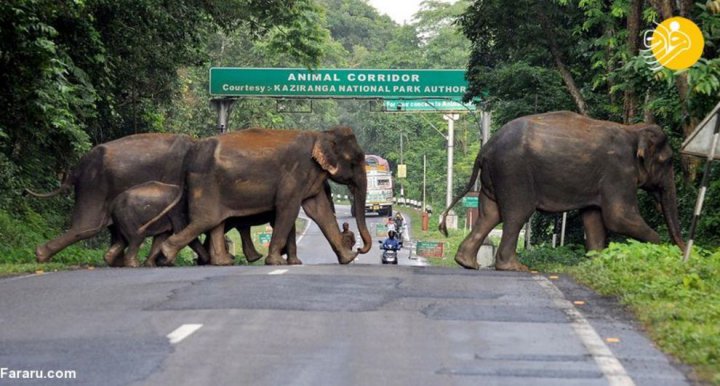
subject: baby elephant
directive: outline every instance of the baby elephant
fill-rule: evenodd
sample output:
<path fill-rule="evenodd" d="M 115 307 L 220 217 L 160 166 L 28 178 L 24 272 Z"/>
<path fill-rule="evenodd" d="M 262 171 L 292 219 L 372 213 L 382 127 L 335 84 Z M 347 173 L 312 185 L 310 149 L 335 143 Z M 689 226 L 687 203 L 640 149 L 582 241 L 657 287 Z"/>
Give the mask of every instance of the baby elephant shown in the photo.
<path fill-rule="evenodd" d="M 110 209 L 112 220 L 120 236 L 116 244 L 112 246 L 106 255 L 106 260 L 112 259 L 111 255 L 116 254 L 127 246 L 126 252 L 124 256 L 124 267 L 139 267 L 137 256 L 140 247 L 146 237 L 155 236 L 150 253 L 145 263 L 148 266 L 155 266 L 161 243 L 173 233 L 181 230 L 187 224 L 183 210 L 183 206 L 180 202 L 184 196 L 180 186 L 151 181 L 133 187 L 120 194 L 112 201 Z M 190 246 L 195 250 L 205 251 L 197 239 Z"/>

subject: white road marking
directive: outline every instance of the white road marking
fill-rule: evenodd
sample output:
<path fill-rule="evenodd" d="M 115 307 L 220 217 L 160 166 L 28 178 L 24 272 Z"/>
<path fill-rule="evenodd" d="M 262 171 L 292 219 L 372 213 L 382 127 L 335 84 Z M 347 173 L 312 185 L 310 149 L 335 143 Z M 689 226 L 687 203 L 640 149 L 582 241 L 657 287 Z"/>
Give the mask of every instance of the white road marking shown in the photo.
<path fill-rule="evenodd" d="M 289 269 L 279 269 L 272 271 L 267 274 L 269 275 L 281 275 L 289 271 L 287 270 Z"/>
<path fill-rule="evenodd" d="M 29 278 L 38 277 L 50 274 L 54 272 L 45 272 L 38 274 L 36 273 L 10 277 L 0 279 L 0 283 L 12 281 L 25 279 Z"/>
<path fill-rule="evenodd" d="M 305 236 L 311 225 L 312 220 L 303 212 L 305 211 L 301 211 L 301 217 L 306 221 L 306 225 L 304 230 L 303 231 L 296 239 L 296 245 L 299 245 L 303 237 Z"/>
<path fill-rule="evenodd" d="M 176 344 L 180 342 L 201 328 L 204 324 L 183 324 L 175 330 L 166 336 L 171 344 Z"/>
<path fill-rule="evenodd" d="M 574 306 L 571 302 L 566 299 L 562 293 L 553 283 L 543 276 L 539 275 L 532 276 L 536 281 L 550 296 L 554 304 L 564 312 L 572 322 L 571 324 L 575 333 L 580 339 L 608 381 L 610 385 L 617 386 L 635 386 L 634 382 L 627 373 L 623 366 L 594 329 L 578 310 Z"/>

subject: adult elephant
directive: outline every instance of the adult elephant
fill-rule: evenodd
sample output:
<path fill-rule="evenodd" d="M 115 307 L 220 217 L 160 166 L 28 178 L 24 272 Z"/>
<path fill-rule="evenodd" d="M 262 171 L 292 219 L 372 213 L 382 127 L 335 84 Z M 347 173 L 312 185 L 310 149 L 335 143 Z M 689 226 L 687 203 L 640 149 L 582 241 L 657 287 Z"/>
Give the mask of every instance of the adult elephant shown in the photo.
<path fill-rule="evenodd" d="M 38 262 L 46 262 L 55 254 L 71 244 L 94 236 L 111 224 L 110 205 L 118 195 L 137 185 L 151 181 L 182 186 L 184 177 L 183 159 L 195 142 L 191 137 L 183 135 L 148 133 L 128 136 L 96 146 L 81 158 L 79 162 L 66 177 L 59 189 L 53 192 L 36 196 L 49 197 L 70 189 L 74 187 L 75 201 L 70 229 L 58 237 L 36 248 L 36 257 Z"/>
<path fill-rule="evenodd" d="M 252 129 L 234 132 L 206 139 L 194 149 L 187 163 L 187 182 L 190 224 L 182 231 L 172 236 L 162 244 L 162 251 L 168 263 L 172 263 L 178 251 L 201 233 L 212 229 L 212 251 L 225 250 L 221 237 L 224 228 L 222 224 L 228 218 L 249 216 L 275 210 L 274 225 L 266 264 L 286 264 L 281 255 L 301 206 L 309 217 L 318 224 L 342 264 L 350 263 L 359 253 L 366 253 L 371 248 L 371 239 L 363 214 L 358 213 L 356 220 L 364 245 L 355 253 L 344 246 L 332 207 L 324 187 L 328 179 L 348 186 L 355 198 L 356 207 L 365 207 L 367 185 L 364 156 L 351 129 L 347 127 L 339 127 L 324 132 Z M 221 256 L 213 256 L 219 265 L 230 258 L 226 252 Z"/>
<path fill-rule="evenodd" d="M 517 259 L 516 248 L 519 231 L 535 210 L 554 212 L 582 209 L 592 248 L 600 248 L 604 242 L 604 228 L 642 241 L 660 243 L 660 237 L 642 218 L 638 209 L 637 188 L 641 188 L 651 193 L 661 205 L 671 238 L 679 247 L 684 248 L 679 225 L 671 150 L 667 137 L 659 126 L 651 124 L 624 125 L 607 121 L 596 120 L 571 112 L 553 112 L 518 118 L 504 125 L 481 150 L 476 158 L 470 182 L 463 193 L 456 197 L 450 208 L 471 189 L 479 173 L 482 181 L 480 214 L 471 232 L 464 240 L 456 253 L 455 260 L 465 268 L 478 269 L 476 255 L 483 240 L 498 223 L 503 222 L 503 234 L 496 259 L 496 270 L 528 270 Z M 439 229 L 446 234 L 445 218 L 449 207 L 443 213 Z"/>

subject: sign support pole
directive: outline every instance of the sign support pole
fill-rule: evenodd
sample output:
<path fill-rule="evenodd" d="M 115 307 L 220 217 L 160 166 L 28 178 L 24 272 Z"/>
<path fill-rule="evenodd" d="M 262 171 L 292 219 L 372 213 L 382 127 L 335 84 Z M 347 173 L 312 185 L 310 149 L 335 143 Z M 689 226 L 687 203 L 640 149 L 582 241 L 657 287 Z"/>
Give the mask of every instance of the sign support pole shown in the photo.
<path fill-rule="evenodd" d="M 712 143 L 704 169 L 701 185 L 696 204 L 690 229 L 689 239 L 684 252 L 683 262 L 687 262 L 691 253 L 697 226 L 702 209 L 707 188 L 711 167 L 711 163 L 713 162 L 720 137 L 720 112 L 716 116 L 716 121 Z"/>
<path fill-rule="evenodd" d="M 214 98 L 216 99 L 211 99 L 211 103 L 217 112 L 218 116 L 218 121 L 217 128 L 219 133 L 221 134 L 227 131 L 228 118 L 231 111 L 237 99 L 231 98 Z"/>

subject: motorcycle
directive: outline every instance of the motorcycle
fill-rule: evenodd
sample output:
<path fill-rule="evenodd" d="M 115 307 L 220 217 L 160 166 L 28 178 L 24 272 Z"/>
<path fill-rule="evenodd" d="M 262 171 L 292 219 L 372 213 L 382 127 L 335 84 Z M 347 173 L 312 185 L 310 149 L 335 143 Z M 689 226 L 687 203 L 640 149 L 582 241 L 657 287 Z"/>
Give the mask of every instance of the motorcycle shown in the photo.
<path fill-rule="evenodd" d="M 381 245 L 381 248 L 383 251 L 381 258 L 382 265 L 383 264 L 393 264 L 397 265 L 398 263 L 398 250 L 400 249 L 391 249 L 383 248 Z M 402 243 L 400 243 L 399 248 L 402 248 Z M 383 244 L 383 241 L 379 241 L 380 244 Z"/>

